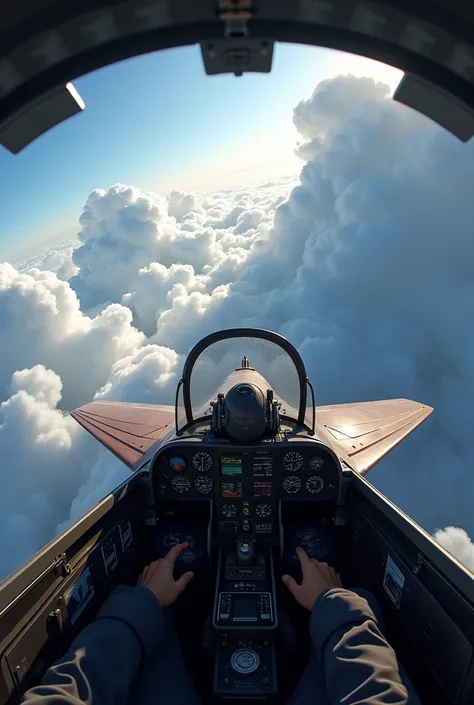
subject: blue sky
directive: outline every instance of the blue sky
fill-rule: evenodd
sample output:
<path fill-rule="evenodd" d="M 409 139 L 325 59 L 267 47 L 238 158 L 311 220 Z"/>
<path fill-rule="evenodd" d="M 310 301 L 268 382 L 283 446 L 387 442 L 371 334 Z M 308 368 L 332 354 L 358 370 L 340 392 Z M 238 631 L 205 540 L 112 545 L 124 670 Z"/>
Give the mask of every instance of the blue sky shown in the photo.
<path fill-rule="evenodd" d="M 3 177 L 0 198 L 0 258 L 16 255 L 22 248 L 51 237 L 75 225 L 88 195 L 95 188 L 107 188 L 117 182 L 135 185 L 143 189 L 166 192 L 174 188 L 210 190 L 214 187 L 232 181 L 244 182 L 260 176 L 287 174 L 296 171 L 298 163 L 292 152 L 297 137 L 292 124 L 292 111 L 300 99 L 310 94 L 319 81 L 343 72 L 370 75 L 396 86 L 401 73 L 374 62 L 327 50 L 279 44 L 275 50 L 273 69 L 271 75 L 222 76 L 206 77 L 198 47 L 170 50 L 128 60 L 75 80 L 74 85 L 87 105 L 84 112 L 44 135 L 18 155 L 12 155 L 0 146 L 0 172 Z"/>

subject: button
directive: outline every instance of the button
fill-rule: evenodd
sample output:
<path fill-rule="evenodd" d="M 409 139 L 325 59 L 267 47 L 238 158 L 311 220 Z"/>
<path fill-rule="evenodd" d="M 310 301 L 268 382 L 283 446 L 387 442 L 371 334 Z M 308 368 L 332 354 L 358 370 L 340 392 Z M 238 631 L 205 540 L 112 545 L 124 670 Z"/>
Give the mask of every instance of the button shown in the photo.
<path fill-rule="evenodd" d="M 262 680 L 262 683 L 266 685 L 267 684 L 269 683 L 269 679 L 266 677 L 265 676 Z"/>
<path fill-rule="evenodd" d="M 261 615 L 261 619 L 264 620 L 269 620 L 271 617 L 271 615 L 267 613 L 262 613 Z"/>

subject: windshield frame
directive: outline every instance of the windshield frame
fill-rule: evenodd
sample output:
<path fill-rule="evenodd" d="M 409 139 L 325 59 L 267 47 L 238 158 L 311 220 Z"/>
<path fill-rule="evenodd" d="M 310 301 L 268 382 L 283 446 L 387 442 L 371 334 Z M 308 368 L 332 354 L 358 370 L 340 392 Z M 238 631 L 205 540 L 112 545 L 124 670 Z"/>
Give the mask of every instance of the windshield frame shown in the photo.
<path fill-rule="evenodd" d="M 201 339 L 191 350 L 184 364 L 182 376 L 178 386 L 178 390 L 182 386 L 183 401 L 185 414 L 185 424 L 179 430 L 179 434 L 199 420 L 193 416 L 191 393 L 191 379 L 194 366 L 201 354 L 210 346 L 220 341 L 235 338 L 253 338 L 265 340 L 275 344 L 286 352 L 294 364 L 298 378 L 299 388 L 299 403 L 297 421 L 299 425 L 305 426 L 306 405 L 307 397 L 307 383 L 308 379 L 303 361 L 297 350 L 285 337 L 270 330 L 247 328 L 234 328 L 217 331 Z M 178 433 L 178 426 L 175 427 Z"/>

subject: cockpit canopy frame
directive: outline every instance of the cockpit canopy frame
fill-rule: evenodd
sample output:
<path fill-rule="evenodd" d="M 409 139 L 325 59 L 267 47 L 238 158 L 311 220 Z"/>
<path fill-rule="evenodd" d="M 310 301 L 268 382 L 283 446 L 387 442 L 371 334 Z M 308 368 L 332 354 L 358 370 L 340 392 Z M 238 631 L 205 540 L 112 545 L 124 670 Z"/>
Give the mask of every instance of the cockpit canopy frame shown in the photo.
<path fill-rule="evenodd" d="M 253 338 L 268 341 L 280 347 L 288 356 L 294 365 L 298 380 L 299 390 L 299 401 L 296 422 L 306 428 L 305 418 L 307 411 L 307 389 L 309 382 L 303 360 L 297 350 L 285 337 L 270 330 L 249 328 L 234 328 L 217 331 L 201 339 L 191 350 L 185 362 L 182 375 L 177 388 L 175 408 L 176 432 L 180 434 L 203 417 L 198 418 L 194 415 L 191 394 L 191 380 L 194 367 L 197 361 L 205 350 L 219 341 L 235 338 Z M 181 386 L 185 414 L 184 423 L 178 424 L 179 397 Z M 313 418 L 314 416 L 314 396 L 313 398 Z"/>

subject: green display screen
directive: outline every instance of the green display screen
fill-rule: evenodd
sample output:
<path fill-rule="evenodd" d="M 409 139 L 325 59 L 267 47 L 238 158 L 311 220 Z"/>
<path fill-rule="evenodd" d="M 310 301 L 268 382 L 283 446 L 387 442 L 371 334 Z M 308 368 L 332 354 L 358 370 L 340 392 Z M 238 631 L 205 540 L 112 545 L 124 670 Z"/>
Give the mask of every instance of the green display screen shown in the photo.
<path fill-rule="evenodd" d="M 221 466 L 221 471 L 222 475 L 242 475 L 242 457 L 236 456 L 225 456 L 220 458 Z"/>

